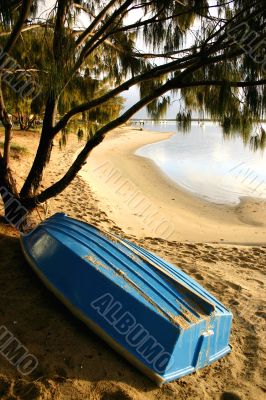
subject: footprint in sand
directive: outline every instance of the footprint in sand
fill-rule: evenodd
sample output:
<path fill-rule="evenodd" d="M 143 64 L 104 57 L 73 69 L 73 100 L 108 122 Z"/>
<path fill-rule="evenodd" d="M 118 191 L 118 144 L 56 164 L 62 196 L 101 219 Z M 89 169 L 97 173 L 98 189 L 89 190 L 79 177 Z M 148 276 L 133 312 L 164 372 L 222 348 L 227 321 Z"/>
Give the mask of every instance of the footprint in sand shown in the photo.
<path fill-rule="evenodd" d="M 194 277 L 198 280 L 204 280 L 203 276 L 201 274 L 197 273 L 193 275 L 195 276 Z"/>
<path fill-rule="evenodd" d="M 181 252 L 185 255 L 190 255 L 188 256 L 193 255 L 193 252 L 190 250 L 184 250 Z"/>
<path fill-rule="evenodd" d="M 17 397 L 14 398 L 18 398 L 26 400 L 36 399 L 40 397 L 43 391 L 43 389 L 42 385 L 34 382 L 32 383 L 23 380 L 20 380 L 16 381 L 13 387 L 13 395 Z M 14 397 L 9 397 L 12 398 Z"/>
<path fill-rule="evenodd" d="M 108 392 L 104 393 L 101 397 L 101 400 L 133 400 L 133 397 L 124 391 L 120 389 L 114 392 Z"/>
<path fill-rule="evenodd" d="M 3 396 L 7 395 L 8 392 L 10 387 L 10 383 L 7 378 L 3 377 L 5 376 L 0 376 L 0 392 L 1 396 Z"/>
<path fill-rule="evenodd" d="M 191 249 L 196 249 L 197 251 L 197 245 L 192 243 L 190 243 L 186 244 L 187 247 Z"/>
<path fill-rule="evenodd" d="M 204 261 L 210 263 L 214 263 L 217 261 L 213 260 L 213 258 L 212 257 L 208 257 L 204 256 L 206 257 L 202 257 L 202 261 Z"/>
<path fill-rule="evenodd" d="M 220 398 L 222 400 L 241 400 L 241 397 L 236 394 L 232 392 L 226 392 L 222 393 L 222 394 Z"/>
<path fill-rule="evenodd" d="M 229 281 L 225 281 L 227 285 L 236 290 L 239 291 L 242 289 L 240 285 L 234 283 Z"/>
<path fill-rule="evenodd" d="M 256 316 L 263 319 L 264 321 L 266 318 L 266 312 L 261 311 L 257 311 L 255 314 Z"/>
<path fill-rule="evenodd" d="M 213 251 L 214 249 L 212 246 L 208 245 L 203 245 L 203 248 Z"/>
<path fill-rule="evenodd" d="M 234 306 L 238 306 L 240 304 L 239 301 L 238 301 L 234 299 L 233 299 L 229 301 L 230 304 Z"/>
<path fill-rule="evenodd" d="M 264 282 L 261 281 L 253 278 L 248 279 L 257 283 L 261 286 L 264 286 Z"/>

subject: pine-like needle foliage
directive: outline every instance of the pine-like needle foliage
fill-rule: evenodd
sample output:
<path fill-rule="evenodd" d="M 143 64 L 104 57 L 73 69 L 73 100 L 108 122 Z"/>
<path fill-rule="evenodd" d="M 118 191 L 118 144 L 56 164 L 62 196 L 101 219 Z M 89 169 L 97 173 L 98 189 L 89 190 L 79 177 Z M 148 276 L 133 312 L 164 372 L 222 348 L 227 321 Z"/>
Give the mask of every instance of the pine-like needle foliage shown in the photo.
<path fill-rule="evenodd" d="M 263 0 L 251 3 L 246 0 L 218 1 L 196 0 L 153 0 L 81 1 L 64 0 L 55 4 L 55 8 L 44 14 L 46 21 L 45 27 L 23 33 L 20 38 L 12 55 L 23 68 L 37 71 L 32 73 L 42 87 L 42 92 L 38 101 L 34 100 L 33 109 L 41 111 L 50 92 L 58 99 L 58 112 L 62 114 L 87 99 L 92 99 L 130 79 L 151 71 L 150 79 L 140 80 L 140 95 L 142 99 L 151 95 L 168 81 L 178 77 L 182 72 L 198 63 L 199 67 L 186 74 L 180 83 L 185 83 L 184 87 L 173 82 L 172 96 L 181 99 L 177 106 L 177 116 L 180 121 L 183 108 L 187 108 L 183 116 L 203 112 L 207 116 L 221 122 L 225 133 L 241 132 L 245 140 L 252 132 L 252 126 L 265 117 L 265 85 L 255 85 L 265 77 L 266 65 L 265 54 L 266 16 L 265 5 Z M 17 0 L 6 1 L 0 0 L 0 20 L 3 31 L 13 24 L 18 14 L 22 2 Z M 168 95 L 162 94 L 148 102 L 147 109 L 151 117 L 155 119 L 162 117 L 166 114 L 170 101 Z M 170 63 L 174 64 L 166 73 L 154 74 L 154 68 Z M 32 13 L 36 13 L 38 2 L 32 1 Z M 235 82 L 243 82 L 242 88 L 231 84 Z M 254 86 L 244 86 L 244 82 L 255 82 Z M 6 39 L 0 37 L 3 46 Z M 79 25 L 86 25 L 80 31 Z M 217 61 L 209 62 L 215 56 Z"/>
<path fill-rule="evenodd" d="M 86 136 L 87 142 L 81 154 L 62 180 L 34 199 L 35 203 L 43 201 L 61 191 L 75 176 L 84 163 L 91 150 L 101 142 L 109 131 L 126 122 L 143 107 L 147 107 L 149 114 L 155 119 L 165 115 L 170 103 L 170 98 L 175 99 L 177 122 L 184 130 L 188 130 L 192 115 L 203 114 L 220 122 L 226 135 L 241 134 L 245 143 L 250 143 L 253 149 L 265 146 L 265 131 L 259 124 L 265 116 L 266 96 L 265 84 L 266 80 L 266 13 L 265 0 L 147 0 L 65 0 L 55 1 L 51 8 L 38 17 L 38 6 L 41 2 L 26 0 L 0 0 L 0 45 L 4 48 L 8 41 L 13 42 L 8 54 L 16 63 L 6 64 L 6 55 L 0 59 L 2 97 L 0 117 L 5 126 L 10 126 L 10 120 L 5 108 L 12 114 L 38 114 L 43 118 L 40 146 L 28 177 L 21 191 L 22 198 L 36 194 L 41 182 L 43 171 L 49 160 L 55 135 L 61 135 L 61 145 L 65 143 L 71 122 L 83 121 L 87 127 L 87 132 L 80 126 L 74 128 L 80 140 Z M 8 83 L 6 78 L 8 74 L 14 77 L 23 71 L 22 81 L 32 79 L 41 89 L 38 96 L 20 97 Z M 124 110 L 121 97 L 134 86 L 139 88 L 140 98 L 128 110 Z M 31 4 L 30 12 L 25 6 Z"/>

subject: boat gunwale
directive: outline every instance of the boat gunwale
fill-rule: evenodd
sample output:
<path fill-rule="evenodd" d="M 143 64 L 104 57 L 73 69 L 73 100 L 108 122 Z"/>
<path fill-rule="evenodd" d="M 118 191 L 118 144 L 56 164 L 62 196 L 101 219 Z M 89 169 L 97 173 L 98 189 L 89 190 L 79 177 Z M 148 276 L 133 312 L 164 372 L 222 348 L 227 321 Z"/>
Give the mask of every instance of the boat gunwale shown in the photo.
<path fill-rule="evenodd" d="M 125 275 L 120 273 L 120 269 L 113 268 L 112 272 L 116 274 L 121 277 L 126 284 L 134 288 L 135 291 L 139 293 L 142 298 L 148 303 L 147 305 L 152 306 L 153 311 L 157 312 L 163 317 L 176 327 L 181 330 L 187 329 L 192 325 L 200 323 L 204 318 L 202 315 L 196 316 L 197 320 L 196 321 L 188 318 L 184 311 L 181 304 L 180 308 L 174 307 L 172 303 L 165 297 L 163 299 L 164 302 L 168 303 L 169 306 L 173 308 L 178 315 L 174 315 L 157 304 L 152 298 L 147 295 L 129 278 L 125 278 Z M 175 297 L 176 294 L 172 288 L 170 292 L 169 287 L 165 285 L 165 280 L 163 280 L 164 285 L 166 289 Z M 54 237 L 48 230 L 44 229 L 42 230 L 48 234 L 56 240 L 60 241 Z M 67 235 L 74 238 L 83 245 L 85 246 L 82 241 L 69 234 L 68 231 Z M 53 230 L 62 233 L 62 231 L 57 227 L 52 227 Z M 81 258 L 90 263 L 86 256 Z M 148 286 L 155 291 L 154 287 L 149 284 Z M 156 293 L 161 297 L 161 293 L 156 290 Z M 105 277 L 110 280 L 110 278 L 102 272 Z M 66 248 L 71 249 L 61 242 Z M 190 308 L 187 304 L 183 307 Z M 180 318 L 184 320 L 184 321 L 177 320 Z M 90 248 L 86 243 L 86 247 Z M 110 266 L 111 263 L 107 261 Z M 127 291 L 128 295 L 131 293 Z M 64 230 L 63 233 L 67 234 Z M 76 256 L 79 255 L 75 252 Z M 147 284 L 146 280 L 144 284 Z M 180 301 L 179 297 L 177 301 Z M 117 260 L 120 262 L 122 260 Z M 133 270 L 134 274 L 136 272 Z M 163 284 L 160 282 L 161 286 Z M 95 267 L 95 265 L 91 264 Z"/>
<path fill-rule="evenodd" d="M 171 287 L 168 286 L 165 279 L 159 280 L 153 275 L 138 263 L 138 267 L 145 273 L 166 289 L 169 293 L 175 297 L 178 297 L 178 301 L 190 312 L 199 320 L 203 318 L 207 318 L 211 317 L 212 313 L 215 312 L 216 305 L 208 299 L 205 299 L 205 294 L 195 292 L 198 288 L 197 286 L 196 289 L 190 280 L 188 284 L 185 280 L 185 283 L 183 275 L 181 278 L 173 276 L 174 272 L 170 270 L 165 273 L 161 269 L 157 268 L 160 272 L 160 275 L 166 275 L 168 279 L 167 280 L 171 285 Z M 202 312 L 201 314 L 192 307 L 188 302 L 189 296 L 179 296 L 180 292 L 173 287 L 173 284 L 172 281 L 188 292 L 199 298 L 204 302 L 211 306 L 212 310 L 210 313 L 206 311 L 202 305 L 198 305 Z M 142 256 L 142 254 L 137 254 L 123 243 L 124 239 L 118 242 L 122 247 L 126 247 L 136 255 L 140 260 L 146 262 L 151 267 L 151 271 L 157 271 L 152 261 L 146 259 L 146 256 Z M 84 229 L 87 233 L 86 228 L 87 225 L 101 234 L 101 231 L 91 225 L 85 223 L 82 221 L 76 221 L 70 218 L 72 223 L 73 221 L 76 228 L 80 228 L 79 224 L 85 225 Z M 101 240 L 107 243 L 116 249 L 114 242 L 110 239 L 108 240 L 108 236 L 113 235 L 117 240 L 118 238 L 110 233 L 102 232 L 107 238 L 100 236 Z M 61 220 L 55 222 L 65 228 L 72 229 L 76 233 L 88 239 L 88 237 L 83 233 L 75 231 L 75 229 L 63 224 Z M 132 262 L 134 260 L 119 247 L 119 251 Z M 190 323 L 193 323 L 183 314 L 181 309 L 178 309 L 179 314 Z M 174 308 L 173 304 L 168 301 L 166 297 L 162 299 Z M 88 232 L 98 238 L 97 233 L 93 232 Z M 74 237 L 75 240 L 80 241 L 84 246 L 84 244 L 81 240 Z M 139 277 L 139 275 L 134 270 L 133 273 Z M 167 268 L 164 263 L 161 268 Z M 154 290 L 154 287 L 150 285 L 144 282 Z M 111 253 L 112 257 L 118 258 L 115 256 Z M 118 261 L 125 265 L 120 259 Z M 104 250 L 110 254 L 108 250 L 104 249 Z M 177 268 L 178 272 L 183 272 Z M 218 301 L 215 299 L 210 299 L 213 301 Z M 52 229 L 58 229 L 56 226 Z M 66 236 L 69 233 L 64 232 Z M 162 296 L 160 292 L 158 296 Z M 224 312 L 224 308 L 220 311 Z M 178 281 L 179 278 L 181 282 Z"/>
<path fill-rule="evenodd" d="M 216 307 L 221 313 L 225 314 L 225 312 L 231 314 L 230 310 L 221 303 L 215 296 L 210 293 L 202 286 L 197 282 L 189 278 L 186 273 L 182 271 L 179 267 L 173 266 L 169 263 L 162 259 L 154 253 L 150 251 L 147 252 L 154 257 L 159 261 L 163 268 L 168 269 L 169 273 L 174 275 L 178 279 L 183 282 L 184 282 L 184 286 L 192 287 L 192 290 L 199 291 L 202 296 L 206 296 L 207 300 L 210 304 L 214 301 Z M 64 213 L 57 213 L 49 218 L 49 222 L 52 219 L 57 220 L 58 217 L 65 217 L 66 220 L 70 220 L 73 225 L 80 227 L 81 224 L 86 231 L 87 225 L 92 229 L 98 232 L 101 232 L 108 237 L 110 235 L 119 240 L 118 236 L 104 230 L 100 230 L 96 227 L 82 220 L 77 220 L 73 218 L 68 216 Z M 129 240 L 123 238 L 119 241 L 125 242 L 142 252 L 142 251 L 146 252 L 146 250 L 132 242 L 128 241 Z M 106 242 L 110 243 L 105 239 Z M 46 221 L 43 222 L 46 224 Z"/>

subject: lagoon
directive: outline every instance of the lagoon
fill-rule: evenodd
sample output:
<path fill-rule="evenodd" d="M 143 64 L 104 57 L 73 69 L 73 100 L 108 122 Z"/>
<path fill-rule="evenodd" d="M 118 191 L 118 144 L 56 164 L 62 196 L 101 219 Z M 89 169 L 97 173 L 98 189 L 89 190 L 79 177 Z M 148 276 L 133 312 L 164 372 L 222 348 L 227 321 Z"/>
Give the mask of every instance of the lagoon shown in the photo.
<path fill-rule="evenodd" d="M 238 204 L 241 198 L 246 196 L 255 198 L 266 199 L 266 151 L 258 150 L 254 152 L 249 145 L 245 145 L 240 136 L 225 136 L 220 126 L 213 122 L 206 122 L 202 125 L 192 121 L 191 130 L 185 134 L 179 131 L 174 122 L 162 123 L 155 123 L 149 122 L 143 127 L 148 130 L 174 133 L 169 139 L 145 146 L 137 150 L 136 155 L 151 159 L 161 170 L 164 174 L 179 186 L 209 201 L 220 204 Z"/>

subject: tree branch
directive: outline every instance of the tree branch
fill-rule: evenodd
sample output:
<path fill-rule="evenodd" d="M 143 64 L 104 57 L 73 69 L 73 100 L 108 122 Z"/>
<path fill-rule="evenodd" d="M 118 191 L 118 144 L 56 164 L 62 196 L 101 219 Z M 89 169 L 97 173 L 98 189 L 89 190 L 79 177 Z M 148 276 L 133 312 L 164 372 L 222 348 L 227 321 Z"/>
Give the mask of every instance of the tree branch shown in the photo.
<path fill-rule="evenodd" d="M 197 50 L 201 48 L 201 46 L 191 46 L 193 47 L 183 49 L 170 51 L 165 53 L 145 53 L 138 51 L 133 52 L 132 55 L 133 57 L 140 58 L 149 58 L 147 59 L 154 58 L 170 58 L 178 54 L 190 52 Z"/>
<path fill-rule="evenodd" d="M 184 4 L 180 2 L 180 6 L 181 4 L 185 9 L 185 10 L 176 14 L 172 14 L 172 15 L 157 19 L 157 15 L 153 16 L 153 17 L 143 21 L 139 21 L 116 29 L 109 34 L 112 34 L 117 33 L 122 31 L 126 31 L 137 28 L 145 26 L 155 22 L 155 23 L 162 22 L 182 16 L 183 16 L 194 11 L 195 11 L 195 7 L 187 6 Z M 197 12 L 202 10 L 202 11 L 207 9 L 219 7 L 218 5 L 212 5 L 214 6 L 207 5 L 209 6 L 202 7 L 197 9 Z M 225 5 L 232 3 L 235 0 L 230 0 L 229 2 L 222 4 Z M 205 17 L 199 14 L 202 18 L 206 18 Z"/>
<path fill-rule="evenodd" d="M 178 84 L 178 88 L 194 87 L 203 86 L 222 86 L 226 85 L 231 87 L 235 87 L 242 88 L 253 86 L 261 86 L 266 84 L 266 79 L 260 79 L 262 80 L 254 81 L 232 81 L 220 80 L 193 81 L 191 82 Z M 172 89 L 173 89 L 177 88 L 173 85 Z"/>
<path fill-rule="evenodd" d="M 193 63 L 197 62 L 204 56 L 200 53 L 195 53 L 194 55 L 190 55 L 181 59 L 173 61 L 169 63 L 158 66 L 138 76 L 132 78 L 128 80 L 116 88 L 104 95 L 91 101 L 82 104 L 74 108 L 64 115 L 54 128 L 54 135 L 56 135 L 59 131 L 65 127 L 71 118 L 78 114 L 99 106 L 114 97 L 129 89 L 138 83 L 153 79 L 167 74 L 168 73 L 182 69 L 187 68 Z M 214 57 L 207 59 L 206 64 L 210 64 L 214 62 L 221 61 L 225 59 L 229 59 L 243 54 L 243 49 L 239 49 L 231 54 L 224 54 Z"/>
<path fill-rule="evenodd" d="M 94 19 L 88 28 L 80 35 L 76 41 L 76 45 L 79 46 L 84 43 L 84 42 L 92 32 L 99 22 L 101 22 L 107 13 L 117 1 L 118 0 L 111 0 L 102 10 L 97 16 L 94 16 Z M 84 7 L 80 7 L 84 10 L 85 12 Z"/>
<path fill-rule="evenodd" d="M 73 7 L 81 10 L 90 15 L 91 17 L 96 18 L 95 14 L 87 7 L 84 5 L 76 3 L 73 3 Z"/>
<path fill-rule="evenodd" d="M 69 7 L 69 3 L 68 0 L 61 0 L 57 2 L 59 3 L 58 4 L 54 33 L 53 48 L 54 55 L 54 59 L 58 61 L 58 62 L 62 62 L 62 50 L 63 44 L 65 23 L 67 15 L 67 11 Z"/>
<path fill-rule="evenodd" d="M 50 22 L 44 22 L 46 23 L 42 23 L 26 25 L 21 29 L 21 33 L 40 28 L 49 28 L 53 29 L 54 27 L 54 25 Z M 70 27 L 67 27 L 67 29 L 73 36 L 82 34 L 84 31 L 85 30 L 80 28 L 78 29 L 74 29 L 76 28 L 71 29 Z M 8 35 L 10 35 L 12 31 L 2 31 L 4 32 L 0 32 L 0 37 L 10 36 Z"/>
<path fill-rule="evenodd" d="M 44 27 L 46 27 L 48 26 L 47 23 L 39 23 L 37 24 L 32 24 L 24 26 L 21 30 L 20 33 L 23 33 L 27 31 Z M 3 31 L 5 32 L 0 32 L 0 37 L 4 37 L 9 35 L 13 32 L 11 31 Z"/>
<path fill-rule="evenodd" d="M 219 45 L 219 44 L 227 35 L 225 29 L 236 20 L 237 20 L 238 17 L 246 11 L 250 9 L 250 6 L 249 6 L 242 9 L 229 20 L 213 34 L 209 36 L 207 40 L 205 41 L 203 45 L 205 45 L 218 35 L 223 31 L 225 31 L 223 35 L 218 39 L 216 43 Z M 258 10 L 256 10 L 240 21 L 237 22 L 246 22 L 246 21 L 262 11 L 263 11 L 264 8 L 262 7 Z M 260 0 L 257 1 L 252 4 L 253 6 L 260 3 Z"/>
<path fill-rule="evenodd" d="M 92 46 L 94 45 L 96 40 L 97 40 L 103 35 L 106 30 L 116 19 L 123 11 L 127 9 L 127 7 L 135 0 L 126 0 L 121 6 L 120 8 L 116 9 L 116 10 L 108 19 L 102 26 L 103 27 L 99 28 L 93 36 L 86 44 L 83 48 L 80 55 L 79 60 L 78 58 L 75 68 L 76 71 L 80 67 L 87 56 L 87 53 L 91 47 Z"/>
<path fill-rule="evenodd" d="M 96 42 L 94 44 L 90 49 L 88 45 L 88 50 L 83 49 L 84 53 L 83 60 L 87 57 L 102 44 L 111 36 L 117 33 L 121 32 L 125 32 L 152 24 L 156 23 L 163 22 L 185 15 L 194 10 L 194 7 L 188 7 L 184 6 L 185 10 L 176 14 L 160 18 L 158 18 L 164 8 L 164 6 L 151 18 L 147 19 L 143 21 L 138 21 L 130 25 L 123 26 L 110 31 L 103 36 Z M 200 9 L 207 9 L 218 6 L 207 6 Z M 141 57 L 136 51 L 132 54 L 137 57 Z M 156 56 L 154 53 L 152 56 L 154 59 Z M 231 0 L 228 4 L 232 2 L 234 0 Z M 148 54 L 147 54 L 145 58 L 148 58 Z M 162 57 L 162 55 L 157 56 Z M 182 52 L 182 50 L 179 51 Z"/>
<path fill-rule="evenodd" d="M 126 81 L 119 86 L 100 97 L 88 102 L 82 104 L 74 108 L 64 115 L 54 128 L 54 134 L 56 135 L 59 131 L 65 127 L 71 118 L 78 114 L 96 107 L 101 105 L 109 100 L 114 97 L 129 89 L 136 84 L 144 81 L 153 79 L 159 77 L 175 70 L 184 68 L 188 66 L 188 58 L 191 64 L 192 59 L 197 60 L 200 56 L 198 53 L 196 54 L 182 59 L 183 63 L 178 60 L 156 67 L 138 76 L 132 78 Z"/>
<path fill-rule="evenodd" d="M 169 91 L 169 90 L 192 86 L 194 85 L 213 84 L 224 85 L 225 81 L 210 81 L 186 82 L 186 78 L 188 77 L 200 68 L 209 64 L 212 64 L 221 60 L 221 56 L 217 56 L 203 61 L 196 62 L 196 63 L 180 73 L 178 77 L 169 80 L 163 85 L 154 90 L 154 91 L 137 102 L 132 107 L 119 117 L 102 127 L 87 143 L 83 149 L 79 154 L 72 165 L 63 177 L 57 182 L 33 198 L 29 199 L 26 206 L 31 207 L 40 202 L 41 203 L 58 194 L 64 190 L 75 177 L 86 161 L 86 160 L 92 149 L 102 142 L 107 133 L 129 120 L 135 113 L 155 99 Z M 230 82 L 232 86 L 242 87 L 247 86 L 254 86 L 255 81 L 249 82 Z M 264 84 L 266 80 L 261 80 L 258 84 Z M 235 54 L 231 54 L 230 57 L 235 57 Z"/>
<path fill-rule="evenodd" d="M 89 140 L 81 152 L 80 152 L 72 165 L 63 177 L 57 182 L 39 194 L 25 201 L 24 206 L 30 209 L 34 208 L 36 204 L 45 202 L 47 200 L 63 191 L 75 177 L 85 163 L 88 156 L 92 149 L 101 143 L 108 132 L 116 128 L 124 123 L 143 107 L 156 98 L 162 95 L 171 89 L 171 81 L 168 82 L 156 89 L 150 94 L 144 97 L 122 115 L 104 126 Z M 199 68 L 200 64 L 198 63 L 184 72 L 180 73 L 179 77 L 174 80 L 179 79 L 181 82 L 185 77 Z"/>
<path fill-rule="evenodd" d="M 30 8 L 32 3 L 32 0 L 23 0 L 19 17 L 11 33 L 3 50 L 3 53 L 6 54 L 10 52 L 13 48 L 20 34 L 24 24 L 30 12 Z M 2 61 L 2 65 L 5 60 L 5 57 L 3 57 Z"/>

